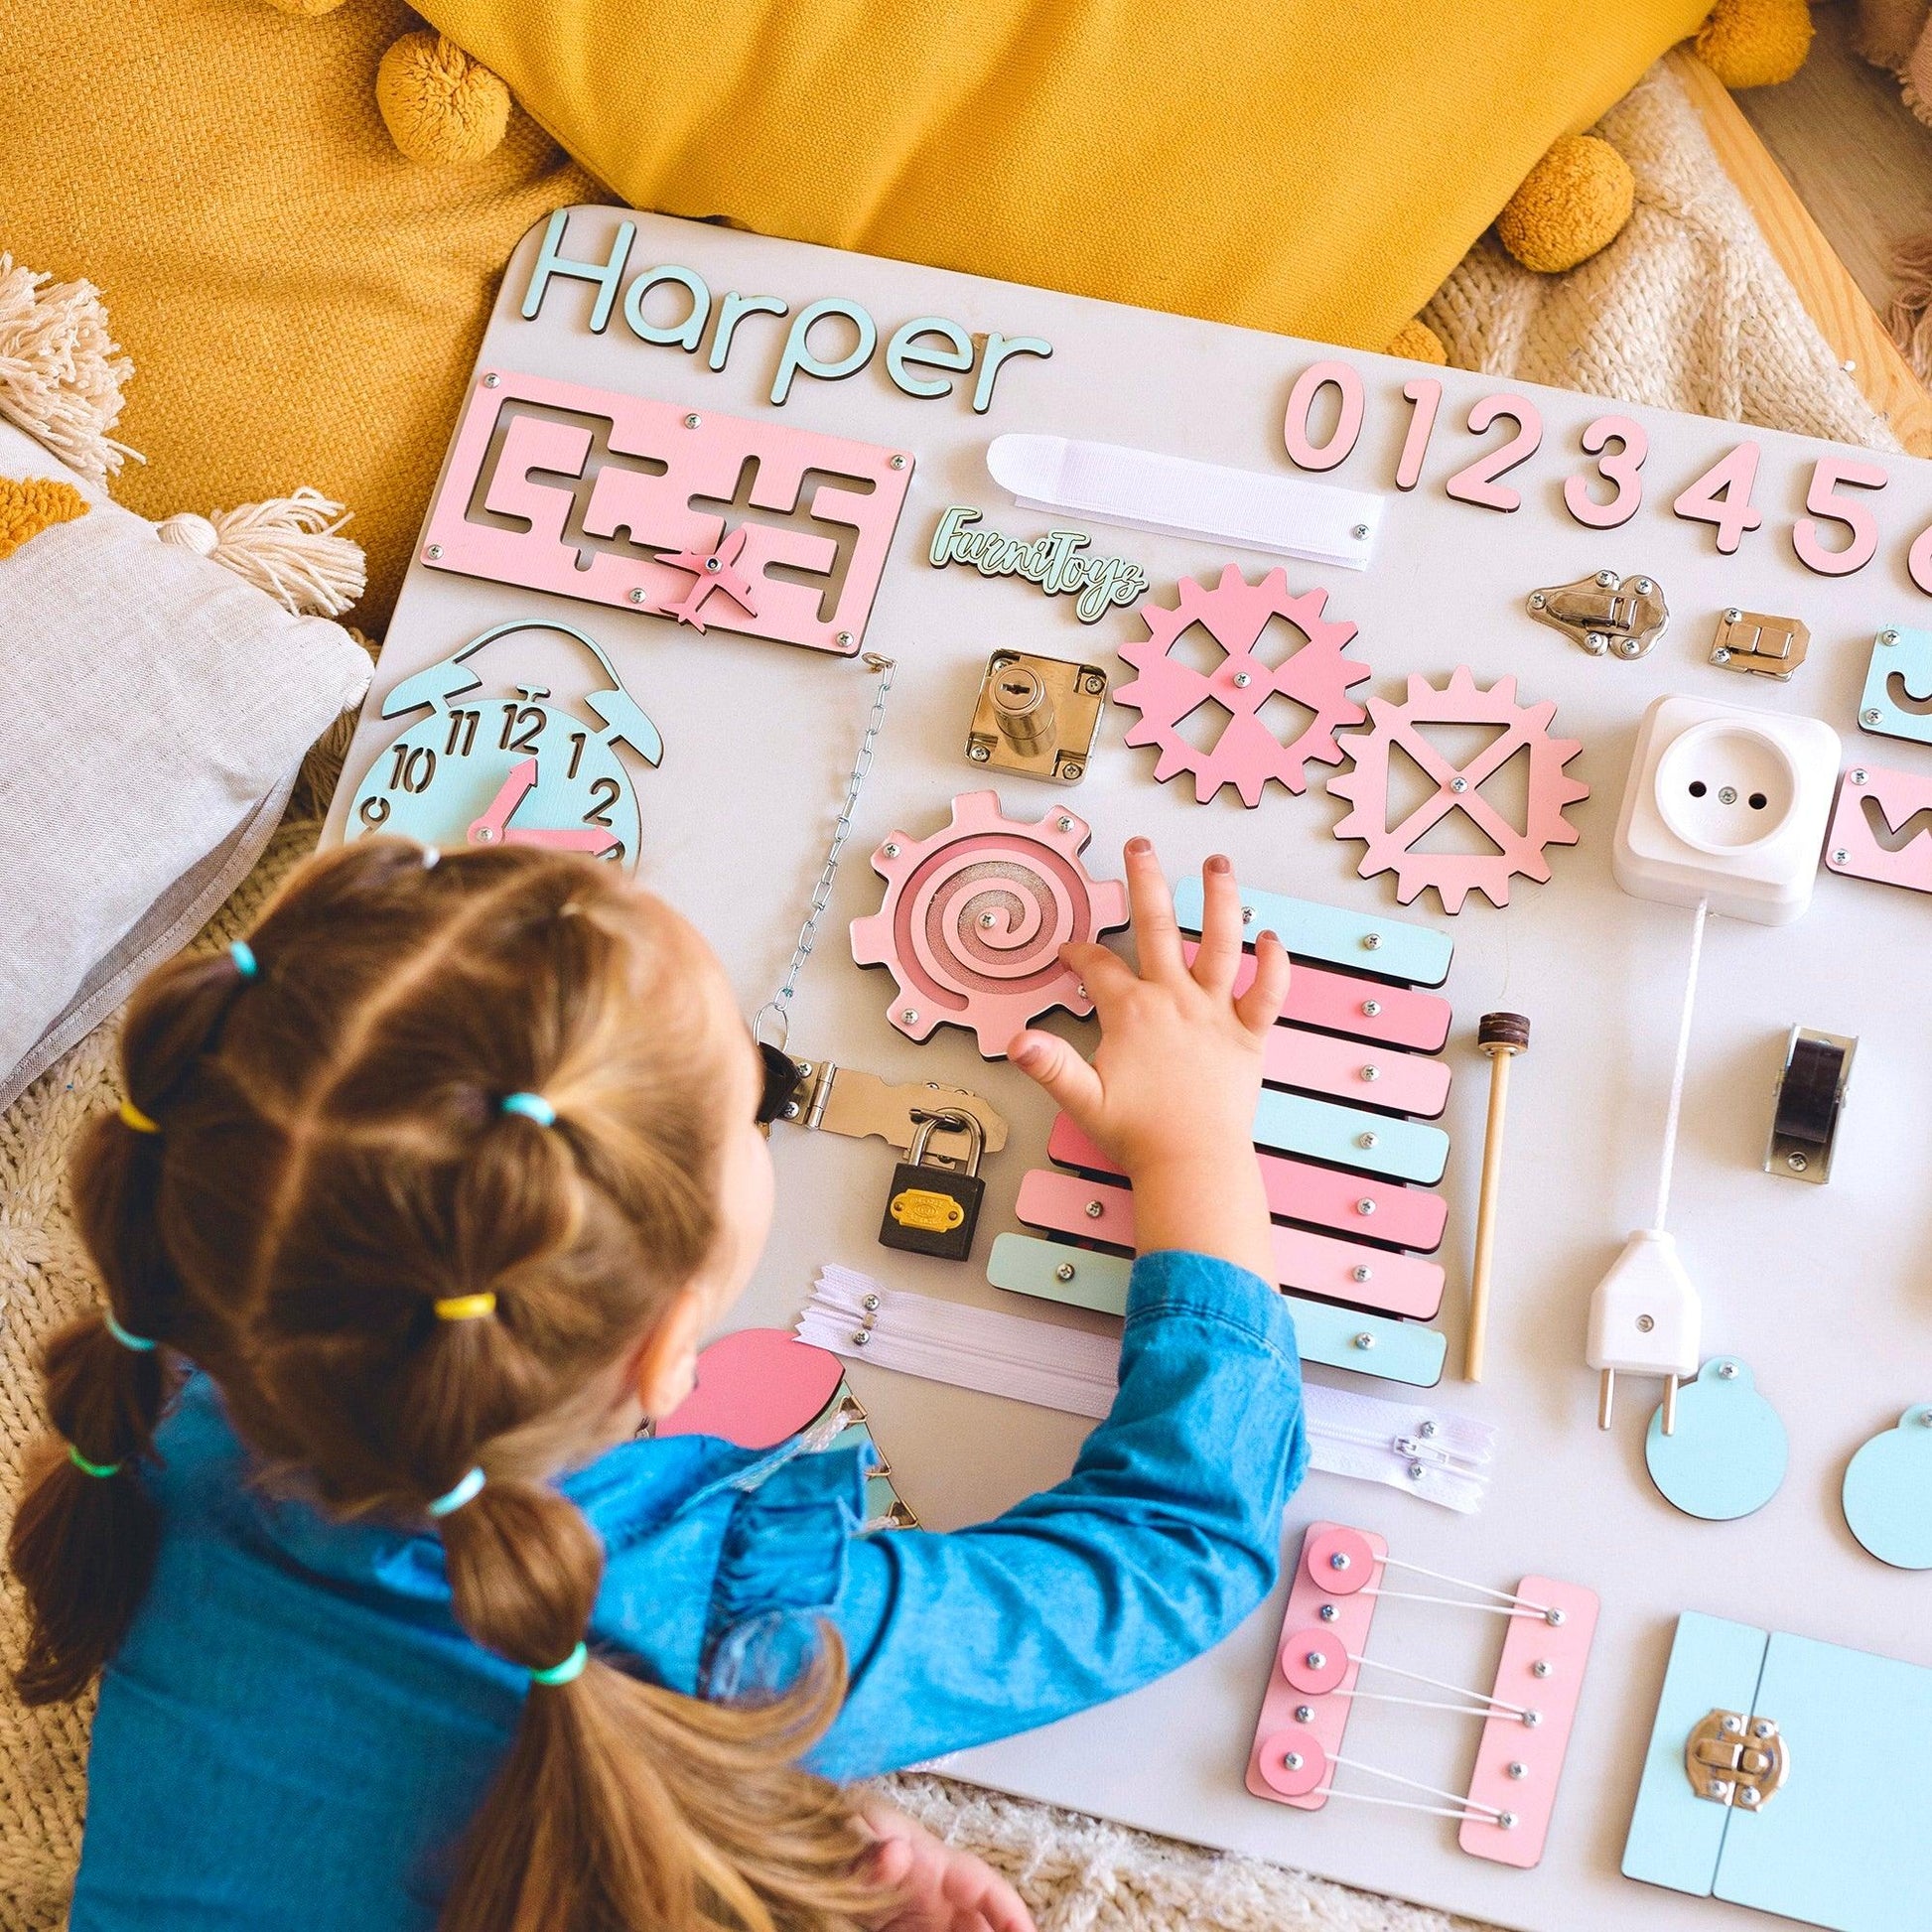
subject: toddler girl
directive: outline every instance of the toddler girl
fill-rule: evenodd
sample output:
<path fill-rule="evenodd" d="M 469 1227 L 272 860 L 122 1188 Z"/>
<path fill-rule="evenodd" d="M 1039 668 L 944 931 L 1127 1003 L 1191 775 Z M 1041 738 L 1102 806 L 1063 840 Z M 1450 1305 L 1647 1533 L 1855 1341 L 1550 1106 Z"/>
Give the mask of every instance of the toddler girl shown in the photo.
<path fill-rule="evenodd" d="M 75 1697 L 103 1667 L 74 1932 L 223 1927 L 594 1932 L 1025 1921 L 1013 1895 L 863 1810 L 837 1783 L 1044 1723 L 1142 1685 L 1218 1640 L 1273 1583 L 1282 1509 L 1305 1464 L 1295 1336 L 1267 1271 L 1270 1224 L 1250 1145 L 1263 1039 L 1286 992 L 1287 956 L 1263 934 L 1253 987 L 1235 1000 L 1241 908 L 1227 862 L 1208 862 L 1203 942 L 1190 972 L 1152 848 L 1127 848 L 1140 973 L 1099 946 L 1067 951 L 1098 1003 L 1103 1038 L 1091 1066 L 1053 1035 L 1022 1034 L 1012 1054 L 1133 1175 L 1139 1240 L 1115 1404 L 1065 1482 L 971 1530 L 865 1535 L 860 1453 L 749 1452 L 711 1439 L 633 1440 L 689 1394 L 699 1340 L 727 1317 L 765 1242 L 772 1200 L 765 1071 L 712 954 L 686 921 L 604 866 L 523 847 L 448 855 L 376 839 L 314 860 L 245 942 L 162 967 L 133 1000 L 121 1044 L 128 1100 L 85 1132 L 72 1167 L 73 1203 L 108 1302 L 53 1338 L 45 1371 L 51 1423 L 9 1544 L 34 1619 L 17 1688 L 32 1703 Z"/>

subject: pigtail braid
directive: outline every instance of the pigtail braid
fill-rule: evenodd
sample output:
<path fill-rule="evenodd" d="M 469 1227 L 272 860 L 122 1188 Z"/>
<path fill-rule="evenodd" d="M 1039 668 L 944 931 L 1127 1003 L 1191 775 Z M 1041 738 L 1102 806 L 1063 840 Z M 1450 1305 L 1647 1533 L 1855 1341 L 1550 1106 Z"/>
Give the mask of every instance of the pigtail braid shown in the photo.
<path fill-rule="evenodd" d="M 44 1398 L 52 1430 L 30 1453 L 25 1490 L 8 1538 L 8 1560 L 28 1598 L 29 1630 L 14 1685 L 24 1704 L 66 1701 L 80 1694 L 118 1645 L 145 1591 L 158 1545 L 159 1514 L 137 1471 L 180 1377 L 175 1360 L 161 1344 L 176 1332 L 182 1286 L 161 1245 L 157 1209 L 166 1152 L 160 1122 L 217 1033 L 244 976 L 231 955 L 180 959 L 145 982 L 131 1010 L 121 1045 L 128 1105 L 88 1123 L 74 1153 L 72 1190 L 80 1233 L 106 1289 L 108 1310 L 79 1317 L 53 1336 L 44 1361 Z"/>
<path fill-rule="evenodd" d="M 829 1726 L 843 1697 L 843 1654 L 829 1629 L 812 1670 L 780 1703 L 753 1708 L 701 1703 L 640 1681 L 594 1657 L 576 1665 L 604 1565 L 597 1538 L 576 1508 L 551 1488 L 491 1481 L 442 1522 L 456 1614 L 479 1642 L 532 1671 L 533 1680 L 510 1751 L 470 1831 L 463 1867 L 440 1920 L 447 1932 L 601 1932 L 646 1926 L 654 1932 L 781 1932 L 781 1928 L 844 1926 L 881 1899 L 864 1874 L 867 1836 L 838 1788 L 796 1768 L 795 1758 Z"/>

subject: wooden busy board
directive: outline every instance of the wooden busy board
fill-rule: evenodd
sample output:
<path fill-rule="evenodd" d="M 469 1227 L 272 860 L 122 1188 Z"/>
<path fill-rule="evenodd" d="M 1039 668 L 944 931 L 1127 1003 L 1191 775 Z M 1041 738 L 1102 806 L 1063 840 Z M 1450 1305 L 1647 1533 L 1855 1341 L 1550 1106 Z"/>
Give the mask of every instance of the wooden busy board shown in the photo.
<path fill-rule="evenodd" d="M 1843 736 L 1844 761 L 1932 778 L 1932 747 L 1859 732 L 1875 631 L 1932 623 L 1932 470 L 1917 462 L 615 209 L 572 210 L 540 275 L 541 224 L 509 261 L 441 487 L 393 621 L 329 830 L 364 818 L 460 840 L 472 820 L 516 823 L 525 793 L 441 794 L 421 755 L 460 740 L 466 695 L 506 742 L 557 745 L 523 780 L 534 822 L 622 830 L 633 798 L 642 877 L 699 922 L 730 967 L 748 1016 L 769 998 L 790 957 L 876 689 L 863 651 L 897 659 L 883 735 L 822 931 L 798 984 L 789 1045 L 802 1056 L 976 1089 L 1008 1116 L 970 1266 L 888 1252 L 876 1240 L 894 1158 L 883 1143 L 780 1130 L 778 1232 L 737 1321 L 788 1325 L 817 1267 L 836 1260 L 921 1293 L 1105 1331 L 1107 1316 L 992 1288 L 984 1270 L 1029 1174 L 1050 1170 L 1051 1110 L 954 1025 L 916 1044 L 892 978 L 854 965 L 846 927 L 882 907 L 874 848 L 944 827 L 954 795 L 991 788 L 1012 820 L 1071 814 L 1092 827 L 1091 876 L 1116 880 L 1122 839 L 1150 832 L 1175 878 L 1225 849 L 1251 887 L 1450 940 L 1447 1174 L 1444 1405 L 1497 1424 L 1502 1449 L 1483 1512 L 1462 1518 L 1392 1490 L 1315 1476 L 1290 1511 L 1289 1556 L 1312 1517 L 1363 1525 L 1412 1562 L 1508 1589 L 1535 1573 L 1594 1589 L 1602 1610 L 1547 1852 L 1531 1871 L 1465 1857 L 1451 1822 L 1333 1802 L 1314 1813 L 1257 1801 L 1243 1783 L 1288 1583 L 1225 1645 L 1160 1685 L 1075 1721 L 950 1761 L 959 1775 L 1515 1926 L 1707 1926 L 1726 1909 L 1625 1881 L 1617 1867 L 1676 1615 L 1687 1607 L 1932 1664 L 1926 1579 L 1879 1566 L 1849 1535 L 1836 1499 L 1847 1457 L 1932 1390 L 1932 1042 L 1925 1020 L 1926 897 L 1825 873 L 1806 916 L 1786 928 L 1711 921 L 1671 1221 L 1706 1302 L 1705 1353 L 1735 1352 L 1787 1424 L 1791 1472 L 1768 1508 L 1725 1526 L 1679 1516 L 1648 1482 L 1641 1441 L 1656 1385 L 1626 1385 L 1616 1429 L 1600 1435 L 1583 1346 L 1588 1292 L 1650 1208 L 1688 937 L 1687 913 L 1623 896 L 1610 878 L 1611 833 L 1641 712 L 1668 691 L 1823 718 Z M 1233 565 L 1250 586 L 1281 567 L 1294 595 L 1319 589 L 1368 676 L 1351 690 L 1399 702 L 1411 677 L 1517 678 L 1523 705 L 1551 701 L 1588 798 L 1566 806 L 1579 842 L 1548 846 L 1549 883 L 1514 877 L 1504 908 L 1475 892 L 1452 919 L 1433 892 L 1398 907 L 1393 871 L 1364 881 L 1320 762 L 1301 796 L 1270 782 L 1256 807 L 1154 777 L 1159 752 L 1124 742 L 1138 715 L 1109 700 L 1081 782 L 1065 787 L 971 764 L 964 750 L 989 652 L 1011 647 L 1104 667 L 1118 691 L 1150 611 Z M 1065 437 L 1320 485 L 1306 514 L 1359 569 L 1019 506 L 988 471 L 995 436 Z M 1083 1423 L 860 1365 L 851 1374 L 904 1498 L 935 1529 L 978 1519 L 1066 1471 Z M 1455 1381 L 1487 1068 L 1471 1047 L 1475 1018 L 1499 1007 L 1533 1018 L 1532 1050 L 1515 1070 L 1487 1379 Z M 1760 1173 L 1774 1083 L 1793 1022 L 1862 1040 L 1830 1185 L 1804 1186 Z M 1528 615 L 1526 598 L 1603 570 L 1661 586 L 1669 624 L 1644 656 L 1592 655 Z M 1019 539 L 1072 526 L 1092 538 L 1082 595 L 928 557 L 950 509 Z M 1352 1714 L 1350 1748 L 1435 1786 L 1467 1780 L 1470 1736 L 1453 1717 L 1376 1705 Z M 1713 627 L 1727 607 L 1802 619 L 1812 651 L 1788 685 L 1712 665 Z M 1377 1629 L 1456 1685 L 1493 1680 L 1496 1630 L 1406 1618 L 1395 1603 Z M 575 629 L 509 631 L 451 671 L 445 663 L 492 627 L 534 621 Z M 783 516 L 806 489 L 829 491 L 829 530 Z M 612 493 L 590 506 L 571 481 L 601 460 Z M 1312 1379 L 1413 1394 L 1316 1364 Z M 1241 491 L 1203 490 L 1213 514 L 1238 515 Z M 1046 1023 L 1090 1043 L 1091 1028 L 1062 1012 Z M 1848 533 L 1869 560 L 1838 575 Z"/>

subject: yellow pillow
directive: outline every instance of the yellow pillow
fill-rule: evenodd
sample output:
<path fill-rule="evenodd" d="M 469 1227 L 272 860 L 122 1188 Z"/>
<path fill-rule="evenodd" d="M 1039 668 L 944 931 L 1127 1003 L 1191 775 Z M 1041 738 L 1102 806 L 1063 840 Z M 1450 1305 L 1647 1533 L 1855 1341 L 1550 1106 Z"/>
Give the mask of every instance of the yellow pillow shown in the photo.
<path fill-rule="evenodd" d="M 291 18 L 256 0 L 86 0 L 78 6 L 0 0 L 0 248 L 59 279 L 86 277 L 102 288 L 114 333 L 136 365 L 118 435 L 148 458 L 114 481 L 115 498 L 147 517 L 231 506 L 313 484 L 356 512 L 348 530 L 368 551 L 369 591 L 351 619 L 369 630 L 385 622 L 440 461 L 502 262 L 525 228 L 559 204 L 608 198 L 527 116 L 514 115 L 504 144 L 469 167 L 424 168 L 399 155 L 377 112 L 373 82 L 381 53 L 417 21 L 400 0 L 354 0 L 323 18 Z"/>
<path fill-rule="evenodd" d="M 1351 5 L 1314 0 L 422 0 L 432 22 L 504 78 L 517 101 L 633 205 L 690 216 L 722 215 L 755 230 L 1377 349 L 1424 304 L 1559 135 L 1588 127 L 1674 42 L 1698 28 L 1711 0 L 1379 0 Z"/>

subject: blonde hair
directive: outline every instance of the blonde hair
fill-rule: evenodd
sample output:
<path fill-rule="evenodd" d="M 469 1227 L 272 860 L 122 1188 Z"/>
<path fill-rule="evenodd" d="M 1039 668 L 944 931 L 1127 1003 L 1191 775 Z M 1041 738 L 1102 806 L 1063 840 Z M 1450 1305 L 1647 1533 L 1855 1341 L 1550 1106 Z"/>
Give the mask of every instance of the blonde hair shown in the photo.
<path fill-rule="evenodd" d="M 110 1305 L 53 1337 L 44 1370 L 50 1421 L 9 1545 L 33 1617 L 18 1693 L 31 1704 L 78 1695 L 117 1645 L 145 1590 L 160 1527 L 136 1476 L 186 1358 L 215 1377 L 238 1432 L 264 1461 L 298 1475 L 328 1510 L 415 1522 L 477 1466 L 487 1481 L 440 1522 L 456 1617 L 481 1645 L 537 1673 L 575 1659 L 602 1581 L 603 1550 L 585 1519 L 548 1481 L 564 1442 L 612 1392 L 611 1370 L 712 1250 L 723 1051 L 686 964 L 687 931 L 660 905 L 591 861 L 525 849 L 464 852 L 429 870 L 415 846 L 373 839 L 312 861 L 290 884 L 241 954 L 182 957 L 150 976 L 131 1003 L 121 1048 L 131 1112 L 91 1122 L 73 1157 L 72 1196 Z M 509 1754 L 476 1821 L 442 1924 L 467 1932 L 844 1926 L 881 1897 L 863 1878 L 865 1836 L 846 1797 L 795 1763 L 832 1721 L 843 1694 L 843 1659 L 829 1630 L 815 1666 L 785 1698 L 757 1708 L 696 1702 L 594 1659 L 573 1679 L 533 1684 Z M 435 1305 L 477 1297 L 494 1297 L 481 1318 L 440 1318 Z M 502 1110 L 517 1091 L 543 1096 L 555 1123 Z"/>

